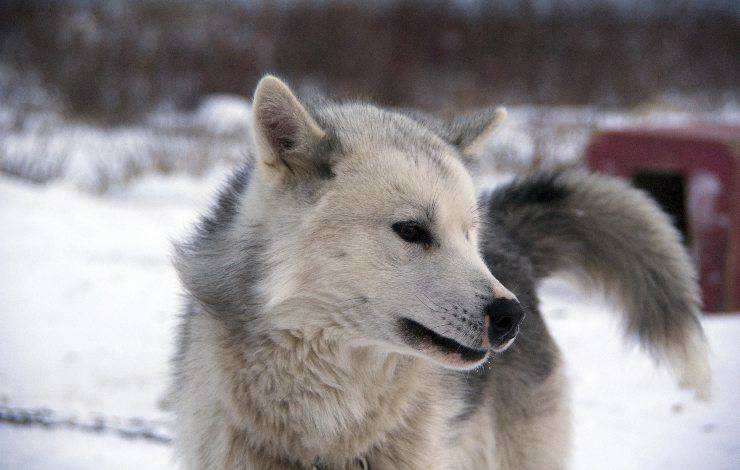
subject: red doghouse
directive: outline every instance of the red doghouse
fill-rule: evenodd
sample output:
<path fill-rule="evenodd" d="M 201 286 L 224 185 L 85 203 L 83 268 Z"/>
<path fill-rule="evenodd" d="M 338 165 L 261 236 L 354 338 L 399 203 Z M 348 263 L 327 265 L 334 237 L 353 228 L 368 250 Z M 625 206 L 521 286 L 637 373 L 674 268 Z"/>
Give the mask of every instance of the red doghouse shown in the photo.
<path fill-rule="evenodd" d="M 610 130 L 595 134 L 587 150 L 587 163 L 593 170 L 629 179 L 637 187 L 650 193 L 672 217 L 697 263 L 705 311 L 740 311 L 740 126 L 696 125 L 684 127 Z"/>

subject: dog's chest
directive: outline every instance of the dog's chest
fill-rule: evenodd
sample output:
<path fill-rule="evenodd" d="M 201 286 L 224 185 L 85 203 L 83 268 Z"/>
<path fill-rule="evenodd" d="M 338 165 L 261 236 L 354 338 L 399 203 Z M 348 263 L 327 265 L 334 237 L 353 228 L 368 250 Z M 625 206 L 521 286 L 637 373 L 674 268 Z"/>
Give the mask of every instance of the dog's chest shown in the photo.
<path fill-rule="evenodd" d="M 233 390 L 233 396 L 245 427 L 258 446 L 272 448 L 272 453 L 303 462 L 319 462 L 327 468 L 357 468 L 352 462 L 370 455 L 373 449 L 389 447 L 398 440 L 409 441 L 409 433 L 423 433 L 437 426 L 436 412 L 429 405 L 430 374 L 424 376 L 416 361 L 396 356 L 386 357 L 381 361 L 371 355 L 365 357 L 360 353 L 354 353 L 347 363 L 347 357 L 336 360 L 317 347 L 297 358 L 289 357 L 289 351 L 273 351 L 270 358 L 261 358 L 252 351 L 239 374 L 242 378 Z M 396 453 L 401 451 L 388 448 L 388 452 Z M 419 442 L 430 441 L 420 436 Z"/>

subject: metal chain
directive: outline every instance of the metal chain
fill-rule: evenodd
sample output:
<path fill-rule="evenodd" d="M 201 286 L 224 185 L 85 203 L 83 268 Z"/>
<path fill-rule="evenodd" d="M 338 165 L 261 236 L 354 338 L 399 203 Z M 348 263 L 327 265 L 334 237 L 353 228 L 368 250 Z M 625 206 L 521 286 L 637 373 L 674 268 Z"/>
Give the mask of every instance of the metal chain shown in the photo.
<path fill-rule="evenodd" d="M 62 428 L 97 434 L 112 433 L 128 439 L 142 439 L 167 445 L 172 442 L 171 423 L 164 420 L 149 420 L 141 418 L 126 418 L 106 416 L 95 414 L 85 418 L 69 413 L 65 414 L 46 408 L 27 408 L 0 406 L 0 422 L 18 426 L 38 426 L 51 429 Z M 369 470 L 370 466 L 364 457 L 360 457 L 355 460 L 355 464 L 362 470 Z M 313 469 L 322 469 L 323 466 L 316 465 Z"/>
<path fill-rule="evenodd" d="M 72 429 L 83 432 L 99 434 L 106 433 L 112 433 L 128 439 L 141 439 L 169 445 L 172 440 L 169 422 L 164 420 L 150 420 L 142 418 L 124 418 L 95 414 L 88 417 L 82 417 L 69 413 L 65 414 L 46 408 L 25 408 L 0 406 L 0 423 L 7 423 L 19 426 L 38 426 L 51 429 L 60 428 Z"/>

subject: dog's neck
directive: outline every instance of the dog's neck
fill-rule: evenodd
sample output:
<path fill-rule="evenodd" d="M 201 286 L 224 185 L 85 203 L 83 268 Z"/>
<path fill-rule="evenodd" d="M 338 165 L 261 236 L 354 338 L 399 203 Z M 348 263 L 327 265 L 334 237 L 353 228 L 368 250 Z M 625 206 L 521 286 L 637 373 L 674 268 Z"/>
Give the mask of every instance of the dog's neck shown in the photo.
<path fill-rule="evenodd" d="M 325 455 L 349 461 L 365 454 L 403 426 L 425 395 L 420 375 L 429 373 L 430 366 L 426 361 L 398 354 L 382 352 L 374 347 L 354 347 L 329 335 L 316 334 L 306 337 L 301 331 L 279 330 L 260 334 L 238 344 L 240 368 L 226 373 L 231 376 L 233 403 L 255 445 L 262 450 L 279 457 L 307 462 L 318 460 L 325 461 Z M 331 466 L 342 466 L 342 462 L 334 461 Z"/>

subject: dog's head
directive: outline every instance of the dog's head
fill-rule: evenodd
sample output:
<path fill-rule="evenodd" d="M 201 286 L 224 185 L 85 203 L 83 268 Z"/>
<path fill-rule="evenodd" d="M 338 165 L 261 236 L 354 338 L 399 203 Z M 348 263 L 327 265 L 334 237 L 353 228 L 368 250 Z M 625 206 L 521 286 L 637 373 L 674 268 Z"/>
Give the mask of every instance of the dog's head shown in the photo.
<path fill-rule="evenodd" d="M 302 103 L 281 80 L 268 76 L 259 83 L 254 97 L 253 128 L 257 152 L 257 187 L 251 191 L 250 209 L 261 213 L 261 224 L 267 236 L 266 275 L 260 284 L 269 321 L 278 328 L 317 332 L 334 331 L 356 341 L 430 358 L 449 368 L 468 369 L 484 363 L 490 350 L 502 350 L 512 342 L 524 313 L 513 294 L 497 281 L 483 261 L 478 249 L 479 219 L 475 191 L 464 161 L 475 157 L 487 136 L 502 118 L 502 111 L 493 111 L 448 125 L 387 111 L 366 104 Z"/>

